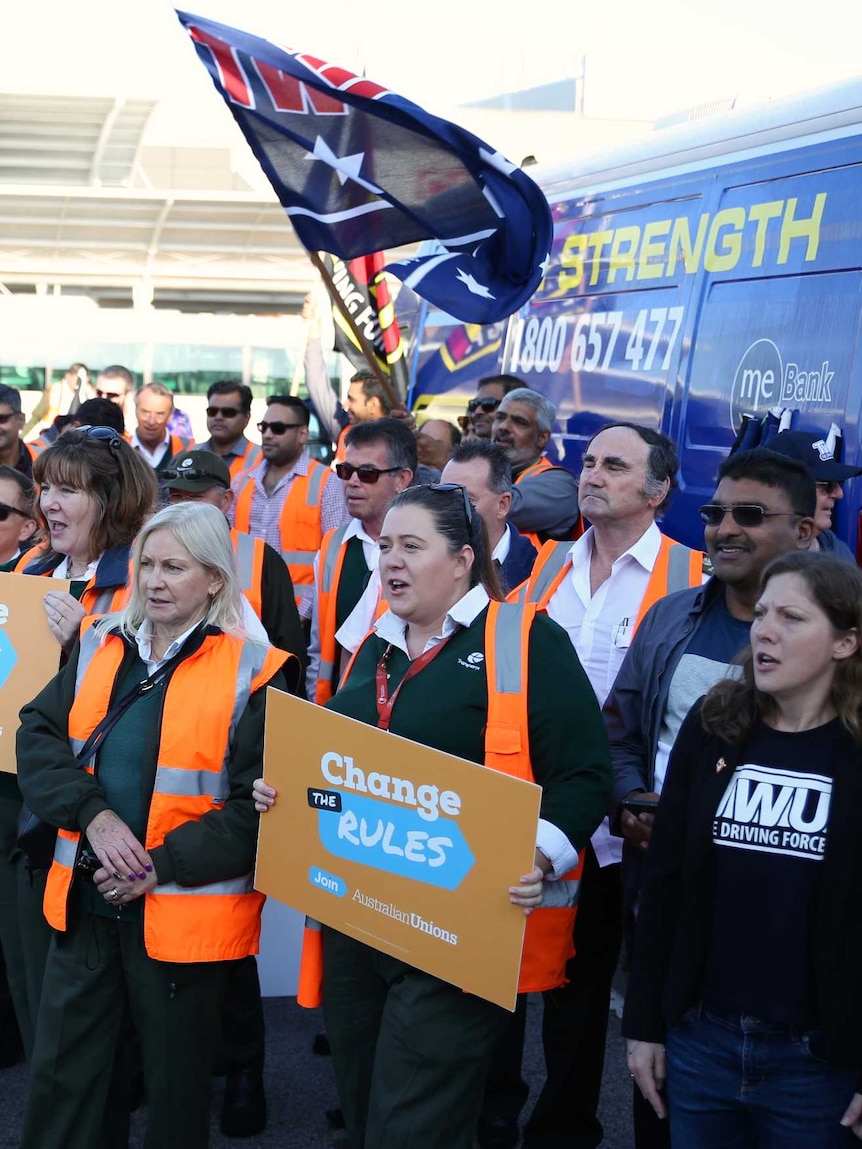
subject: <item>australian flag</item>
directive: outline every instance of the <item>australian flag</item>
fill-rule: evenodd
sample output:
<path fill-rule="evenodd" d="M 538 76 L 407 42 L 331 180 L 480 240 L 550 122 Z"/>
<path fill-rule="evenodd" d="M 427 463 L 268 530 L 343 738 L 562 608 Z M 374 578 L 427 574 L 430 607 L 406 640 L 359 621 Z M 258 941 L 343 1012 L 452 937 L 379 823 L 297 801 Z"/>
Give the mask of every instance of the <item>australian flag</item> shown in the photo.
<path fill-rule="evenodd" d="M 381 86 L 310 55 L 286 50 L 227 26 L 183 12 L 177 13 L 307 250 L 330 252 L 344 260 L 422 240 L 437 239 L 437 253 L 393 263 L 386 268 L 433 304 L 464 322 L 488 324 L 509 316 L 530 298 L 541 280 L 552 242 L 552 217 L 543 193 L 525 173 L 468 131 L 433 115 Z"/>

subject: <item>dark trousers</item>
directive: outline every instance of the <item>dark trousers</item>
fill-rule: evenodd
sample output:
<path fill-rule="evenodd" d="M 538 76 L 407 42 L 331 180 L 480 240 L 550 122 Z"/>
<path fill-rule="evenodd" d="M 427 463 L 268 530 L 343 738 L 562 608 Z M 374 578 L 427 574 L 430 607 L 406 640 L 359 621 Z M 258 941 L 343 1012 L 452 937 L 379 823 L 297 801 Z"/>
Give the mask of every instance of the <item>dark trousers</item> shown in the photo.
<path fill-rule="evenodd" d="M 218 1035 L 226 963 L 166 963 L 153 960 L 145 952 L 141 923 L 116 921 L 79 912 L 66 932 L 54 934 L 49 953 L 31 1068 L 30 1085 L 20 1149 L 90 1149 L 104 1142 L 106 1100 L 113 1081 L 128 1076 L 113 1073 L 127 1009 L 141 1045 L 148 1110 L 146 1149 L 205 1149 L 209 1141 L 212 1052 Z"/>
<path fill-rule="evenodd" d="M 602 1081 L 611 984 L 619 956 L 622 931 L 620 865 L 600 868 L 591 846 L 587 848 L 574 933 L 575 955 L 566 966 L 567 984 L 544 994 L 542 1034 L 547 1078 L 524 1131 L 524 1149 L 593 1149 L 601 1142 L 603 1130 L 596 1116 Z M 526 1099 L 526 1089 L 519 1075 L 523 1046 L 523 1028 L 513 1019 L 495 1056 L 483 1104 L 483 1121 L 498 1117 L 514 1118 Z M 512 1098 L 523 1098 L 512 1114 Z M 502 1100 L 509 1089 L 509 1101 Z"/>
<path fill-rule="evenodd" d="M 222 1013 L 223 1061 L 228 1074 L 245 1071 L 257 1075 L 262 1075 L 265 1055 L 265 1027 L 257 962 L 253 955 L 228 964 Z"/>
<path fill-rule="evenodd" d="M 42 913 L 42 898 L 47 871 L 33 875 L 27 870 L 24 856 L 17 846 L 17 821 L 22 801 L 0 797 L 0 942 L 6 967 L 9 989 L 27 1057 L 31 1053 L 46 958 L 52 932 Z"/>
<path fill-rule="evenodd" d="M 324 1013 L 342 1109 L 353 1149 L 468 1149 L 472 1146 L 488 1064 L 509 1015 L 505 1010 L 324 926 Z"/>

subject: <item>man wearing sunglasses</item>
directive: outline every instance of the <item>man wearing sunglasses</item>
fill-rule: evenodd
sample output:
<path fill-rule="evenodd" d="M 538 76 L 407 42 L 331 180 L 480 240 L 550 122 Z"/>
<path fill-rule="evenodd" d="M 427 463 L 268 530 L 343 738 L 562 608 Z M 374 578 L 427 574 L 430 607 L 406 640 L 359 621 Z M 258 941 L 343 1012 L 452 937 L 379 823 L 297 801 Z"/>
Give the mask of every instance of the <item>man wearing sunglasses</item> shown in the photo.
<path fill-rule="evenodd" d="M 468 401 L 465 415 L 458 418 L 458 423 L 466 437 L 473 437 L 491 440 L 493 427 L 493 416 L 506 394 L 517 388 L 525 386 L 523 380 L 511 375 L 504 374 L 480 378 L 475 397 Z"/>
<path fill-rule="evenodd" d="M 236 499 L 232 512 L 232 525 L 241 531 L 262 538 L 278 551 L 288 566 L 302 617 L 310 617 L 314 559 L 326 532 L 346 523 L 349 517 L 342 486 L 331 470 L 311 458 L 306 448 L 309 431 L 309 411 L 303 401 L 293 396 L 278 395 L 269 397 L 264 419 L 258 424 L 263 460 L 257 467 L 241 476 L 236 485 Z"/>
<path fill-rule="evenodd" d="M 381 609 L 380 584 L 377 572 L 379 554 L 378 539 L 386 513 L 394 497 L 411 483 L 417 467 L 416 438 L 402 420 L 388 418 L 354 425 L 346 437 L 346 460 L 335 467 L 343 486 L 351 521 L 326 535 L 314 567 L 314 589 L 306 689 L 309 700 L 323 705 L 332 695 L 339 679 L 343 652 L 350 656 L 370 629 Z"/>
<path fill-rule="evenodd" d="M 832 437 L 804 431 L 782 431 L 767 443 L 768 449 L 802 462 L 815 482 L 817 494 L 817 506 L 815 516 L 815 535 L 810 549 L 818 549 L 855 564 L 855 557 L 849 547 L 835 534 L 833 517 L 836 503 L 843 498 L 842 483 L 846 480 L 862 475 L 862 467 L 852 466 L 836 460 Z"/>
<path fill-rule="evenodd" d="M 807 550 L 814 535 L 815 485 L 803 464 L 760 447 L 731 454 L 719 467 L 717 487 L 711 500 L 701 508 L 705 545 L 714 572 L 706 584 L 660 598 L 641 621 L 604 708 L 615 774 L 614 800 L 617 804 L 627 797 L 657 798 L 663 787 L 671 750 L 683 719 L 697 699 L 728 672 L 731 663 L 747 643 L 763 570 L 772 559 L 794 550 Z M 634 814 L 618 806 L 611 825 L 625 838 L 624 905 L 628 914 L 634 913 L 644 852 L 648 846 L 654 814 Z M 635 1088 L 635 1140 L 637 1149 L 668 1145 L 667 1122 L 660 1122 Z"/>
<path fill-rule="evenodd" d="M 244 433 L 251 417 L 252 397 L 251 389 L 237 380 L 223 380 L 213 383 L 208 389 L 206 414 L 209 439 L 194 445 L 221 457 L 229 468 L 232 482 L 236 482 L 245 471 L 249 471 L 258 466 L 262 459 L 261 448 L 247 439 Z"/>

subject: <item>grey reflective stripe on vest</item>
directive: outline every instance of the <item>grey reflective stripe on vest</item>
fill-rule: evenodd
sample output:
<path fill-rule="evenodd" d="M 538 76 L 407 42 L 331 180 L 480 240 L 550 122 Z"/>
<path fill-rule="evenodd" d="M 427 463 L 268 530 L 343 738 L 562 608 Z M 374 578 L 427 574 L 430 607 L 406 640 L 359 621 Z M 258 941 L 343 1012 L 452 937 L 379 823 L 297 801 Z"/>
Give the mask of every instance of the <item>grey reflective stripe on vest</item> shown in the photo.
<path fill-rule="evenodd" d="M 689 588 L 691 584 L 689 575 L 692 550 L 683 544 L 676 544 L 670 547 L 668 558 L 668 578 L 667 593 L 671 594 L 677 591 Z"/>
<path fill-rule="evenodd" d="M 530 587 L 527 601 L 537 603 L 542 600 L 553 582 L 565 566 L 571 546 L 570 542 L 563 541 L 556 543 L 547 560 L 537 575 L 534 584 Z"/>
<path fill-rule="evenodd" d="M 329 543 L 323 568 L 320 572 L 320 585 L 321 593 L 330 593 L 332 590 L 338 558 L 349 523 L 336 529 Z"/>
<path fill-rule="evenodd" d="M 54 856 L 54 861 L 63 866 L 70 869 L 74 866 L 79 844 L 78 840 L 69 840 L 58 835 L 55 843 Z"/>
<path fill-rule="evenodd" d="M 255 537 L 243 532 L 237 532 L 235 552 L 237 571 L 240 583 L 240 588 L 244 593 L 251 590 L 254 570 Z"/>
<path fill-rule="evenodd" d="M 99 592 L 96 597 L 89 613 L 92 615 L 104 614 L 110 612 L 112 602 L 116 588 L 112 589 L 108 588 Z"/>
<path fill-rule="evenodd" d="M 284 551 L 280 553 L 282 558 L 286 565 L 312 566 L 317 552 L 315 551 Z"/>
<path fill-rule="evenodd" d="M 523 611 L 521 603 L 500 603 L 495 626 L 496 690 L 500 693 L 518 694 L 522 689 L 521 672 L 521 623 Z"/>
<path fill-rule="evenodd" d="M 173 796 L 186 797 L 205 795 L 222 802 L 226 800 L 229 783 L 224 771 L 215 772 L 202 770 L 196 771 L 159 765 L 157 768 L 154 792 Z"/>
<path fill-rule="evenodd" d="M 542 894 L 543 900 L 538 909 L 554 909 L 574 907 L 579 902 L 580 880 L 566 880 L 554 881 L 546 879 L 542 883 Z"/>
<path fill-rule="evenodd" d="M 311 472 L 308 477 L 306 500 L 307 505 L 313 507 L 317 506 L 319 502 L 325 476 L 331 472 L 321 464 L 317 464 L 312 467 Z"/>
<path fill-rule="evenodd" d="M 241 877 L 199 886 L 183 887 L 174 882 L 166 883 L 155 888 L 152 893 L 159 896 L 166 895 L 170 896 L 175 895 L 238 895 L 250 893 L 254 890 L 253 879 L 253 873 Z"/>

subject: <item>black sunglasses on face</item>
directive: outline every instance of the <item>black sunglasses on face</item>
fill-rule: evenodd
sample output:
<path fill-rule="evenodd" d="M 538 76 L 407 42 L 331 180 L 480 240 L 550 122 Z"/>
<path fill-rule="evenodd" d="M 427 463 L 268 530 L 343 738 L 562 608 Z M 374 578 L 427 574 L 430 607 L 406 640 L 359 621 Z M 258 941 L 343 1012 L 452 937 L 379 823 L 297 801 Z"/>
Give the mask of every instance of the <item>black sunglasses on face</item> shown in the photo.
<path fill-rule="evenodd" d="M 463 503 L 468 529 L 472 530 L 473 518 L 473 508 L 468 495 L 466 487 L 460 484 L 446 483 L 439 483 L 435 484 L 428 484 L 428 489 L 441 493 L 448 493 L 459 492 L 463 499 Z"/>
<path fill-rule="evenodd" d="M 206 410 L 206 414 L 210 419 L 220 415 L 225 418 L 232 419 L 244 413 L 243 411 L 234 407 L 229 407 L 207 406 Z"/>
<path fill-rule="evenodd" d="M 288 430 L 306 426 L 304 423 L 287 423 L 280 421 L 266 422 L 268 421 L 262 421 L 257 424 L 257 430 L 262 434 L 269 430 L 276 436 L 283 435 Z"/>
<path fill-rule="evenodd" d="M 499 406 L 502 400 L 489 397 L 485 398 L 475 398 L 468 401 L 467 408 L 468 415 L 479 409 L 486 413 L 490 413 L 496 410 Z"/>
<path fill-rule="evenodd" d="M 340 463 L 334 468 L 338 478 L 344 481 L 349 481 L 355 474 L 363 484 L 376 484 L 381 475 L 400 472 L 404 468 L 398 467 L 393 467 L 382 469 L 369 464 L 364 464 L 357 467 L 348 463 Z"/>
<path fill-rule="evenodd" d="M 765 518 L 778 516 L 801 517 L 798 512 L 780 512 L 768 511 L 756 504 L 742 504 L 733 506 L 717 504 L 705 504 L 698 509 L 702 522 L 707 526 L 719 526 L 723 521 L 725 514 L 730 513 L 735 523 L 742 528 L 752 528 L 762 525 Z"/>
<path fill-rule="evenodd" d="M 11 412 L 4 414 L 0 414 L 0 425 L 5 425 L 12 419 L 18 416 L 21 412 Z"/>
<path fill-rule="evenodd" d="M 32 516 L 8 504 L 0 502 L 0 522 L 6 522 L 10 514 L 15 514 L 27 519 L 33 518 Z"/>
<path fill-rule="evenodd" d="M 125 392 L 118 392 L 106 391 L 96 388 L 96 398 L 106 399 L 113 401 L 124 399 Z"/>
<path fill-rule="evenodd" d="M 822 489 L 825 494 L 831 496 L 838 487 L 839 489 L 841 485 L 840 481 L 833 480 L 831 481 L 816 481 L 815 486 L 818 488 Z"/>

